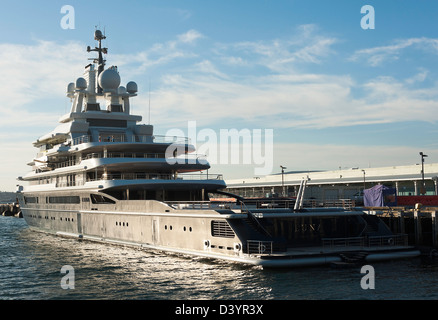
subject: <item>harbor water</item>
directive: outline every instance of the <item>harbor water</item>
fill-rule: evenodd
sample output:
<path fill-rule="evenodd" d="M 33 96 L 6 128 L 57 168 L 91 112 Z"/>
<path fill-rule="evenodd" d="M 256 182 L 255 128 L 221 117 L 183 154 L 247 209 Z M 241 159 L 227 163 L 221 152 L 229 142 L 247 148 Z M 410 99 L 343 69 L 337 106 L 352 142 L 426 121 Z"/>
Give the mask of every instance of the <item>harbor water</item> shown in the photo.
<path fill-rule="evenodd" d="M 362 288 L 361 282 L 367 274 L 361 273 L 361 266 L 342 269 L 333 268 L 329 266 L 281 270 L 264 270 L 259 267 L 244 266 L 238 264 L 164 253 L 150 250 L 62 238 L 30 230 L 23 219 L 0 216 L 0 300 L 7 300 L 114 300 L 279 300 L 391 300 L 410 299 L 433 300 L 438 299 L 438 262 L 421 258 L 375 263 L 370 264 L 374 271 L 373 288 Z M 69 284 L 75 287 L 65 288 L 65 276 L 71 276 Z M 67 271 L 60 271 L 67 266 Z"/>

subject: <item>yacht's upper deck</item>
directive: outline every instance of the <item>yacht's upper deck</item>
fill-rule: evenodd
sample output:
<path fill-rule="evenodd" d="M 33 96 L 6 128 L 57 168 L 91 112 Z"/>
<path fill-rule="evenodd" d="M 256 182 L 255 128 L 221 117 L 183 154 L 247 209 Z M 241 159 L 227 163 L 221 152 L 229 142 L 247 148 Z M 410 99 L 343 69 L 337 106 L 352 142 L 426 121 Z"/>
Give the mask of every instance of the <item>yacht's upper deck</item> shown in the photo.
<path fill-rule="evenodd" d="M 96 29 L 95 38 L 99 46 L 92 49 L 88 46 L 87 51 L 96 51 L 100 55 L 92 63 L 87 65 L 83 75 L 67 85 L 67 96 L 71 101 L 71 110 L 59 119 L 59 124 L 55 129 L 37 139 L 33 144 L 40 151 L 29 165 L 34 169 L 19 180 L 29 181 L 34 188 L 46 189 L 51 183 L 55 188 L 81 186 L 99 181 L 109 182 L 122 186 L 129 184 L 148 183 L 160 181 L 167 184 L 170 180 L 186 185 L 186 181 L 182 183 L 179 174 L 205 170 L 211 168 L 204 156 L 193 154 L 195 149 L 188 138 L 171 136 L 154 135 L 153 125 L 140 123 L 142 116 L 131 114 L 130 99 L 137 96 L 138 88 L 136 82 L 130 81 L 122 86 L 118 69 L 115 65 L 105 69 L 105 61 L 102 55 L 107 53 L 107 48 L 102 48 L 101 41 L 106 38 Z M 205 180 L 196 177 L 188 180 Z M 214 180 L 223 180 L 218 175 Z"/>
<path fill-rule="evenodd" d="M 176 147 L 176 155 L 195 151 L 188 138 L 159 136 L 153 134 L 153 126 L 149 124 L 139 124 L 143 116 L 131 114 L 130 99 L 137 96 L 138 88 L 137 84 L 131 80 L 122 86 L 118 69 L 115 65 L 105 69 L 106 60 L 102 58 L 103 54 L 107 54 L 108 49 L 102 47 L 102 40 L 107 39 L 100 30 L 96 30 L 94 39 L 99 42 L 96 48 L 87 47 L 88 52 L 94 51 L 98 53 L 98 58 L 86 66 L 83 75 L 67 85 L 67 96 L 72 102 L 70 111 L 59 119 L 60 124 L 52 131 L 38 138 L 33 144 L 40 149 L 40 153 L 37 157 L 44 155 L 55 155 L 59 153 L 72 153 L 92 148 L 91 152 L 98 151 L 100 147 L 119 152 L 129 151 L 136 152 L 163 152 L 170 144 Z"/>

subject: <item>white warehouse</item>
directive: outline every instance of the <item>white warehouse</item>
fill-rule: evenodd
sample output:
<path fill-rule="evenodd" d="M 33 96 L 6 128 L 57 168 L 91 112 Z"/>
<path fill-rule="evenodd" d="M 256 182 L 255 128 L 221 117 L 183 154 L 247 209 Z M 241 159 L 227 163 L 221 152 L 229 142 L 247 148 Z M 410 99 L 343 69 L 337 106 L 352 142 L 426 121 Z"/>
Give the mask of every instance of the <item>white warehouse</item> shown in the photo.
<path fill-rule="evenodd" d="M 339 199 L 353 199 L 362 192 L 364 188 L 369 188 L 377 184 L 383 184 L 388 186 L 397 188 L 398 195 L 437 195 L 438 163 L 424 164 L 424 174 L 422 174 L 422 165 L 413 165 L 371 168 L 356 168 L 327 171 L 295 171 L 274 174 L 263 177 L 227 180 L 227 191 L 245 197 L 263 197 L 280 196 L 293 197 L 297 194 L 301 181 L 307 180 L 307 184 L 304 199 L 330 200 Z"/>

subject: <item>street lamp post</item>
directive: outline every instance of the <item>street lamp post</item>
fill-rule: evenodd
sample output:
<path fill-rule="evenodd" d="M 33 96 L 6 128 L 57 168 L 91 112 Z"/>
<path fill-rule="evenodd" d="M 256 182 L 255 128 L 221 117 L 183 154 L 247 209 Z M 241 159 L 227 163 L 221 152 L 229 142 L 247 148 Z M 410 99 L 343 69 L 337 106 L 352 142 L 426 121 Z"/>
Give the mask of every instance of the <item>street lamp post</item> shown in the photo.
<path fill-rule="evenodd" d="M 421 160 L 422 170 L 421 168 L 422 182 L 422 188 L 421 193 L 423 194 L 427 193 L 426 192 L 424 177 L 424 158 L 429 156 L 427 155 L 426 155 L 422 152 L 420 152 Z"/>
<path fill-rule="evenodd" d="M 366 174 L 365 170 L 362 169 L 363 175 L 363 190 L 365 190 L 365 178 Z"/>
<path fill-rule="evenodd" d="M 284 170 L 287 169 L 287 168 L 281 165 L 280 165 L 282 172 L 281 170 L 282 178 L 282 194 L 284 198 L 285 195 L 284 180 Z"/>

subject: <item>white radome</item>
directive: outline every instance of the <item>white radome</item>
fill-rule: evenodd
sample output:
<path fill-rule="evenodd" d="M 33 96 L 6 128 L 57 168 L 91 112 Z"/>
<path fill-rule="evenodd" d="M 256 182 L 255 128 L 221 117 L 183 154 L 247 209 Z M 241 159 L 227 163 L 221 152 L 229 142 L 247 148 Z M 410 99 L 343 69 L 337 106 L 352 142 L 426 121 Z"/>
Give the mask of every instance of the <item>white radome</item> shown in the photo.
<path fill-rule="evenodd" d="M 137 82 L 131 81 L 127 83 L 126 88 L 127 92 L 132 94 L 137 92 L 138 91 L 138 87 L 136 83 Z"/>
<path fill-rule="evenodd" d="M 79 89 L 86 89 L 87 87 L 87 81 L 83 78 L 81 77 L 76 80 L 76 88 Z"/>
<path fill-rule="evenodd" d="M 98 79 L 100 87 L 104 90 L 117 90 L 120 84 L 121 80 L 119 73 L 114 69 L 113 68 L 109 68 L 104 71 L 99 75 L 99 79 Z"/>

